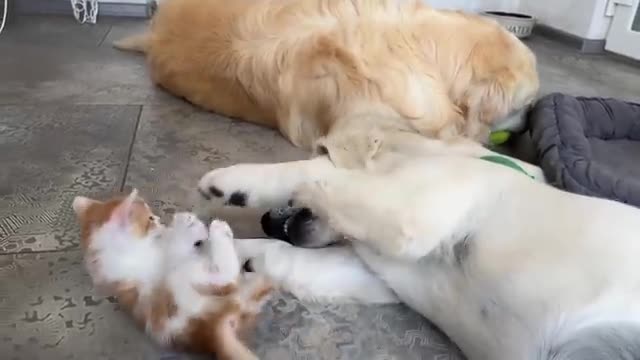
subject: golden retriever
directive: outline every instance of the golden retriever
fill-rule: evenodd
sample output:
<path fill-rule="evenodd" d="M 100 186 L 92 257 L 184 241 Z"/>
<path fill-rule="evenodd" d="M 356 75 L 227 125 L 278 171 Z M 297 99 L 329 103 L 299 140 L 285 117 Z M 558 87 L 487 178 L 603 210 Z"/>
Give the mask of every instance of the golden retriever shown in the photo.
<path fill-rule="evenodd" d="M 208 172 L 199 182 L 200 193 L 217 203 L 256 208 L 284 206 L 288 204 L 305 209 L 287 221 L 288 242 L 270 239 L 239 239 L 234 243 L 242 262 L 300 299 L 327 302 L 391 303 L 401 301 L 437 325 L 457 344 L 468 360 L 621 360 L 640 359 L 640 226 L 640 209 L 618 202 L 568 193 L 543 183 L 541 169 L 520 162 L 526 173 L 486 160 L 485 156 L 494 154 L 477 143 L 456 144 L 413 134 L 422 146 L 402 149 L 387 139 L 366 168 L 346 169 L 335 165 L 327 155 L 308 160 L 266 164 L 237 164 Z M 332 231 L 334 236 L 320 235 Z"/>
<path fill-rule="evenodd" d="M 485 143 L 491 130 L 513 126 L 521 120 L 525 109 L 533 101 L 539 86 L 535 56 L 524 44 L 494 21 L 476 15 L 434 9 L 420 2 L 396 0 L 166 0 L 161 3 L 148 31 L 116 42 L 116 48 L 146 52 L 152 80 L 172 93 L 208 110 L 232 117 L 276 128 L 295 145 L 313 149 L 320 138 L 326 137 L 330 143 L 348 143 L 363 130 L 374 127 L 400 129 L 442 139 L 465 137 Z"/>

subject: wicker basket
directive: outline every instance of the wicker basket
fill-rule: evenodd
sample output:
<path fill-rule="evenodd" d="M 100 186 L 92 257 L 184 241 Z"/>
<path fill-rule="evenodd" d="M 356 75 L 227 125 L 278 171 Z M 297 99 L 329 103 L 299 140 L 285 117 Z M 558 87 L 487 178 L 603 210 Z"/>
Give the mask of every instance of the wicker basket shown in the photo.
<path fill-rule="evenodd" d="M 535 18 L 529 15 L 517 13 L 498 11 L 484 11 L 481 15 L 494 19 L 512 33 L 519 38 L 525 38 L 531 35 L 531 34 L 536 22 Z"/>

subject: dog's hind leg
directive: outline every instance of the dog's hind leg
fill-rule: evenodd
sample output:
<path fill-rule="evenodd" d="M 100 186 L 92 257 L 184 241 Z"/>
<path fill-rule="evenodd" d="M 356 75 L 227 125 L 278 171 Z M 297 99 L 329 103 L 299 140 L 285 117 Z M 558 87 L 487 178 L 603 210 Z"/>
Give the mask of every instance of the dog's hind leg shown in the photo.
<path fill-rule="evenodd" d="M 335 246 L 318 249 L 299 248 L 278 240 L 256 238 L 258 239 L 237 239 L 235 244 L 239 257 L 249 270 L 266 276 L 277 285 L 290 292 L 299 299 L 335 303 L 397 303 L 398 299 L 380 278 L 371 273 L 350 246 Z"/>

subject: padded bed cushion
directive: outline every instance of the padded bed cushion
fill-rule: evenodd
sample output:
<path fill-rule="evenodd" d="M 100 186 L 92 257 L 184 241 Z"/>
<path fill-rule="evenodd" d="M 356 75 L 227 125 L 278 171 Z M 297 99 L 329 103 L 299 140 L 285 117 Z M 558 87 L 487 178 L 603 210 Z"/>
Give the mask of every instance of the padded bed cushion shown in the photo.
<path fill-rule="evenodd" d="M 631 103 L 613 99 L 576 97 L 560 94 L 551 94 L 538 101 L 530 113 L 529 122 L 532 138 L 540 164 L 548 181 L 553 185 L 571 192 L 616 200 L 640 207 L 640 104 Z"/>

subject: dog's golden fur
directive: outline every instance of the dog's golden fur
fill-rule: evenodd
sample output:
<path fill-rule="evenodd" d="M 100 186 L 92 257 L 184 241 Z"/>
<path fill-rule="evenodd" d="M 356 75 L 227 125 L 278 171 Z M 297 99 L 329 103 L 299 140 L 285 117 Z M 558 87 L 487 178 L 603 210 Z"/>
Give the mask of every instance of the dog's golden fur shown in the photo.
<path fill-rule="evenodd" d="M 161 3 L 148 32 L 116 42 L 118 48 L 146 52 L 153 82 L 203 108 L 232 117 L 277 128 L 295 145 L 310 148 L 322 136 L 336 136 L 336 128 L 352 133 L 371 127 L 394 127 L 440 138 L 464 136 L 485 142 L 492 125 L 532 102 L 539 87 L 534 55 L 524 44 L 493 21 L 460 12 L 436 10 L 418 2 L 397 0 L 380 1 L 358 0 L 166 0 Z"/>

